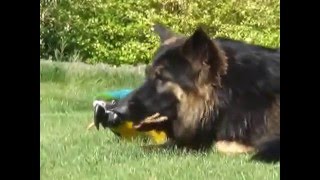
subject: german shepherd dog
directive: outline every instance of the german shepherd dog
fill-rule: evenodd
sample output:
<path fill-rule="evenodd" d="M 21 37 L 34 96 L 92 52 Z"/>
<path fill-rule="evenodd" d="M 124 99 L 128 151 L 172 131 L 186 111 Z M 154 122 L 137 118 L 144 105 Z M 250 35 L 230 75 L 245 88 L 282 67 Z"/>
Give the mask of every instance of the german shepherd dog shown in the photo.
<path fill-rule="evenodd" d="M 240 41 L 222 38 L 211 39 L 201 27 L 197 28 L 191 36 L 187 37 L 173 32 L 161 24 L 157 24 L 153 28 L 160 38 L 161 44 L 155 54 L 151 65 L 146 68 L 146 78 L 144 83 L 118 105 L 114 110 L 121 116 L 132 120 L 137 125 L 144 119 L 158 113 L 167 119 L 146 127 L 139 126 L 140 130 L 156 129 L 165 131 L 175 146 L 196 150 L 207 150 L 215 143 L 219 150 L 226 152 L 248 152 L 255 151 L 254 159 L 270 162 L 280 162 L 280 49 L 274 49 L 245 43 Z"/>

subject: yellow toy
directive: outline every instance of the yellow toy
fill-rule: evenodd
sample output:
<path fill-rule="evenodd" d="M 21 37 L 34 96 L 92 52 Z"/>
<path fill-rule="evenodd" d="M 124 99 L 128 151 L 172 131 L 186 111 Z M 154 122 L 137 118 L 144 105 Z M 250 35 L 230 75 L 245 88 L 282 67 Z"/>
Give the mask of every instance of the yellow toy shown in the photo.
<path fill-rule="evenodd" d="M 164 144 L 167 140 L 167 136 L 165 132 L 161 131 L 151 130 L 152 131 L 142 132 L 138 131 L 133 127 L 133 123 L 129 121 L 120 120 L 116 122 L 109 122 L 108 120 L 110 115 L 117 116 L 112 110 L 116 105 L 116 101 L 126 96 L 125 95 L 119 96 L 119 91 L 117 91 L 117 96 L 113 95 L 116 92 L 110 92 L 110 91 L 97 98 L 100 99 L 105 99 L 103 100 L 96 100 L 93 102 L 94 114 L 94 121 L 89 125 L 87 129 L 91 129 L 94 125 L 99 131 L 99 126 L 100 124 L 105 128 L 109 129 L 115 134 L 121 138 L 128 140 L 132 140 L 136 138 L 146 137 L 152 140 L 153 143 L 158 144 Z M 130 94 L 130 90 L 126 90 L 126 94 Z M 122 89 L 122 94 L 124 94 L 123 91 Z M 162 119 L 158 119 L 161 121 Z"/>
<path fill-rule="evenodd" d="M 137 137 L 141 136 L 142 137 L 148 137 L 156 144 L 162 144 L 166 142 L 167 138 L 165 132 L 161 131 L 157 131 L 155 130 L 144 132 L 140 132 L 136 130 L 133 127 L 133 123 L 128 121 L 126 121 L 116 127 L 110 128 L 112 132 L 119 135 L 121 137 L 125 139 L 130 140 Z"/>

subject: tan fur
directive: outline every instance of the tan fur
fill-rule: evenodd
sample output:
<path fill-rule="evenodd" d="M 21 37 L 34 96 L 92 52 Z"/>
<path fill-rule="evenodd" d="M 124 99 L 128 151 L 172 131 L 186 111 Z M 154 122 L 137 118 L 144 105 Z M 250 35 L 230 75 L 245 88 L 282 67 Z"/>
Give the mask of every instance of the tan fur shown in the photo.
<path fill-rule="evenodd" d="M 157 89 L 158 93 L 168 92 L 172 92 L 179 101 L 183 100 L 186 96 L 185 92 L 181 89 L 179 85 L 172 82 L 167 82 L 163 84 L 159 84 L 159 86 L 157 86 Z"/>
<path fill-rule="evenodd" d="M 175 125 L 176 130 L 175 131 L 177 136 L 178 136 L 184 141 L 188 144 L 188 143 L 193 144 L 193 142 L 187 142 L 193 138 L 190 137 L 193 137 L 197 131 L 198 128 L 202 128 L 205 123 L 206 119 L 208 116 L 206 113 L 210 112 L 209 107 L 212 107 L 213 101 L 207 100 L 203 99 L 205 98 L 192 93 L 188 94 L 190 95 L 184 97 L 180 102 L 180 106 L 178 108 L 178 120 L 174 122 L 176 126 Z"/>
<path fill-rule="evenodd" d="M 218 151 L 223 153 L 230 154 L 248 153 L 253 152 L 254 150 L 254 148 L 250 146 L 247 146 L 237 142 L 233 141 L 220 141 L 216 142 L 215 146 Z"/>
<path fill-rule="evenodd" d="M 199 88 L 197 92 L 185 92 L 178 84 L 171 82 L 166 82 L 163 84 L 159 84 L 158 89 L 159 93 L 168 92 L 172 92 L 180 102 L 178 108 L 178 117 L 173 123 L 175 135 L 178 139 L 186 144 L 192 145 L 194 140 L 193 138 L 198 128 L 198 127 L 202 127 L 209 116 L 208 114 L 213 110 L 211 109 L 214 105 L 215 99 L 212 87 L 204 85 Z"/>
<path fill-rule="evenodd" d="M 174 43 L 175 43 L 178 38 L 176 37 L 172 37 L 166 40 L 161 44 L 165 45 L 168 45 Z"/>

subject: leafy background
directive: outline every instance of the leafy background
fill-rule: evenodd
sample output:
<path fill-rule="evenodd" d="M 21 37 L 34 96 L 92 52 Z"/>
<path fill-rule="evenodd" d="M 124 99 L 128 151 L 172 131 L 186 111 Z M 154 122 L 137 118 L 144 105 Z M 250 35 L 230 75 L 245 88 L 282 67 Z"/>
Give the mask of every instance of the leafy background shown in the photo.
<path fill-rule="evenodd" d="M 113 65 L 128 64 L 132 65 L 149 63 L 152 55 L 158 44 L 158 37 L 153 34 L 151 27 L 155 22 L 161 22 L 177 32 L 189 34 L 199 25 L 205 25 L 207 31 L 212 37 L 217 36 L 227 37 L 246 41 L 251 43 L 274 47 L 280 47 L 280 0 L 243 0 L 239 1 L 235 0 L 177 0 L 40 0 L 40 25 L 41 33 L 40 35 L 41 59 L 57 61 L 79 61 L 92 64 L 95 63 L 105 63 Z"/>

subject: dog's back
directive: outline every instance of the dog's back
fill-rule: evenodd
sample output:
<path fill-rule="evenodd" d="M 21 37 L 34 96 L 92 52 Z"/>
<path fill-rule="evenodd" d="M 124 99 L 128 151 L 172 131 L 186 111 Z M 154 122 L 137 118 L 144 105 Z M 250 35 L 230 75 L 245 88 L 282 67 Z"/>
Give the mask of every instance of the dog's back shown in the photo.
<path fill-rule="evenodd" d="M 278 161 L 280 157 L 280 49 L 275 49 L 263 47 L 229 39 L 218 39 L 216 40 L 225 53 L 228 59 L 228 72 L 222 79 L 222 87 L 219 91 L 220 113 L 219 121 L 216 121 L 215 129 L 217 141 L 222 140 L 237 141 L 250 146 L 255 146 L 259 153 L 253 158 L 268 161 Z"/>

